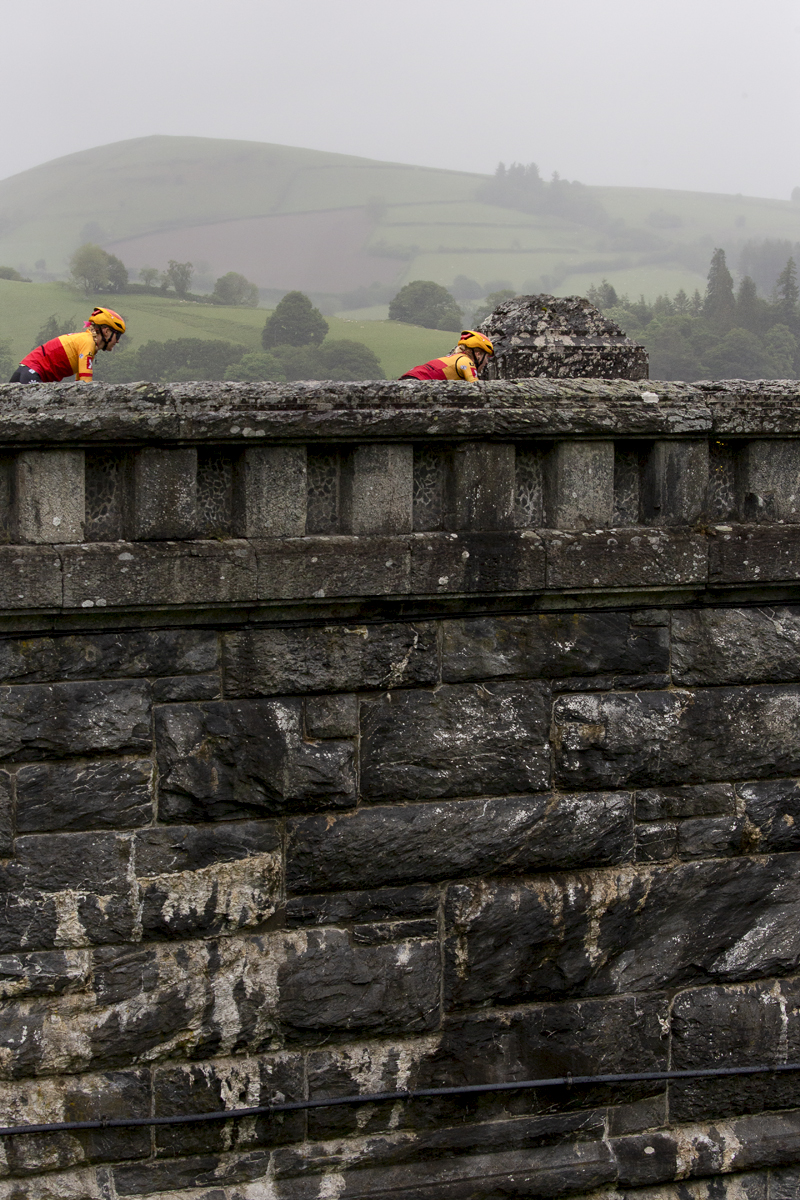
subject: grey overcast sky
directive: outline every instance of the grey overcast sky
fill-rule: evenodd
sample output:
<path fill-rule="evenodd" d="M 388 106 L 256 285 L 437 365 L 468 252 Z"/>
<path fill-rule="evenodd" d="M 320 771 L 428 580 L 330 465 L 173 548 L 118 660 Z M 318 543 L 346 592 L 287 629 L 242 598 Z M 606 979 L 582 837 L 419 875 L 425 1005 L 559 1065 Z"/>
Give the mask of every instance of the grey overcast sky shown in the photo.
<path fill-rule="evenodd" d="M 3 102 L 0 178 L 92 145 L 156 133 L 252 139 L 434 166 L 491 172 L 499 160 L 537 162 L 541 170 L 594 184 L 680 188 L 786 198 L 800 182 L 800 0 L 431 0 L 99 0 L 0 0 L 4 49 L 0 85 Z"/>

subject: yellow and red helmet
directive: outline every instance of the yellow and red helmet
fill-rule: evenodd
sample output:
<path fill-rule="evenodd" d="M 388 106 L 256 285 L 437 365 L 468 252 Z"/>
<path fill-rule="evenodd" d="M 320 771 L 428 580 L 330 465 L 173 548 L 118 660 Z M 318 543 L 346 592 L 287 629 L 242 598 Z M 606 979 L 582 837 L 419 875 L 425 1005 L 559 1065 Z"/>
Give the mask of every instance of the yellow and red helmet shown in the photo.
<path fill-rule="evenodd" d="M 110 308 L 100 307 L 95 307 L 90 316 L 88 324 L 108 327 L 119 335 L 125 334 L 126 324 L 122 316 Z"/>
<path fill-rule="evenodd" d="M 492 342 L 482 334 L 473 330 L 462 330 L 459 340 L 458 345 L 481 350 L 488 355 L 493 355 L 494 351 Z"/>

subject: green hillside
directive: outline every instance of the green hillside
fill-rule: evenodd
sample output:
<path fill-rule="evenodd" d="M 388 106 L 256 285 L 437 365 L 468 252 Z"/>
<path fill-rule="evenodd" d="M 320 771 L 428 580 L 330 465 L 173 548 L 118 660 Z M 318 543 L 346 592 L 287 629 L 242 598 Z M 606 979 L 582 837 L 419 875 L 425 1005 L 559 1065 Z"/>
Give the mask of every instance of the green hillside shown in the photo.
<path fill-rule="evenodd" d="M 375 283 L 388 292 L 411 279 L 426 278 L 450 286 L 457 276 L 466 276 L 487 291 L 507 284 L 519 291 L 582 292 L 605 276 L 621 292 L 653 298 L 660 292 L 703 288 L 712 248 L 722 245 L 734 270 L 745 242 L 769 238 L 800 242 L 800 204 L 748 197 L 634 188 L 588 188 L 587 194 L 605 209 L 605 223 L 586 224 L 557 215 L 521 211 L 477 199 L 487 176 L 383 162 L 292 147 L 231 140 L 156 136 L 111 144 L 62 158 L 0 181 L 0 264 L 8 264 L 39 281 L 64 277 L 71 254 L 84 240 L 99 242 L 134 269 L 147 265 L 163 269 L 170 258 L 195 263 L 197 286 L 210 288 L 217 275 L 239 270 L 272 296 L 295 287 L 330 299 L 330 309 L 355 307 L 346 294 Z"/>
<path fill-rule="evenodd" d="M 215 306 L 182 301 L 174 297 L 128 295 L 113 298 L 113 305 L 122 310 L 128 324 L 127 344 L 139 346 L 150 340 L 162 341 L 188 337 L 221 339 L 245 346 L 250 350 L 261 350 L 261 335 L 268 313 L 263 309 Z M 87 297 L 63 283 L 28 284 L 0 280 L 0 342 L 8 345 L 17 361 L 33 348 L 36 334 L 51 314 L 61 322 L 74 317 L 74 329 L 79 330 L 95 303 L 109 303 L 109 297 Z M 386 375 L 394 378 L 412 366 L 450 350 L 455 338 L 452 332 L 431 330 L 389 321 L 355 321 L 328 316 L 329 338 L 348 338 L 365 343 L 377 356 Z M 104 358 L 102 354 L 97 359 L 97 377 L 102 379 Z"/>

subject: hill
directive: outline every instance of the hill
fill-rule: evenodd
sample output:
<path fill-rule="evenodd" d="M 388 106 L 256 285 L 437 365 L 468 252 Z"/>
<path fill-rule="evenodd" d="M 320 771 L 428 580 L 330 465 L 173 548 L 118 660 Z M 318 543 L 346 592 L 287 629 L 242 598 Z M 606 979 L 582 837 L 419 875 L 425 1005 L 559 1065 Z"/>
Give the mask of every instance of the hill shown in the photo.
<path fill-rule="evenodd" d="M 745 242 L 769 238 L 800 242 L 800 203 L 655 189 L 589 188 L 585 192 L 605 213 L 600 226 L 552 213 L 534 213 L 485 202 L 487 177 L 269 144 L 212 139 L 156 136 L 111 144 L 61 158 L 0 182 L 0 260 L 41 281 L 63 276 L 75 247 L 86 240 L 97 241 L 132 268 L 165 266 L 170 258 L 195 263 L 197 286 L 210 288 L 216 276 L 235 269 L 255 281 L 268 297 L 295 287 L 330 299 L 330 311 L 360 303 L 346 294 L 369 287 L 378 302 L 409 279 L 426 278 L 448 286 L 463 275 L 484 292 L 508 285 L 519 291 L 582 292 L 605 275 L 618 291 L 649 296 L 703 286 L 712 248 L 722 245 L 734 269 Z"/>

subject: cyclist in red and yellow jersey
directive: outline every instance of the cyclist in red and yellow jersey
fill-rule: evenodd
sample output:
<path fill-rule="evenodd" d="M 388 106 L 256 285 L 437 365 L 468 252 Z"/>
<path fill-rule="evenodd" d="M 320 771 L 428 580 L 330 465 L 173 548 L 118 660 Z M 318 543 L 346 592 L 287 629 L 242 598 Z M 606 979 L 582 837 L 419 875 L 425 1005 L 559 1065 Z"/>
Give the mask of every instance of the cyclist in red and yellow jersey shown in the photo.
<path fill-rule="evenodd" d="M 481 333 L 471 330 L 463 330 L 454 351 L 449 355 L 415 367 L 400 377 L 424 380 L 462 380 L 476 383 L 480 373 L 488 357 L 494 354 L 492 342 Z"/>
<path fill-rule="evenodd" d="M 72 374 L 78 381 L 92 381 L 94 359 L 98 350 L 111 351 L 124 334 L 126 327 L 124 319 L 116 312 L 108 308 L 94 308 L 83 332 L 62 335 L 38 347 L 26 356 L 9 381 L 23 384 L 60 381 Z"/>

